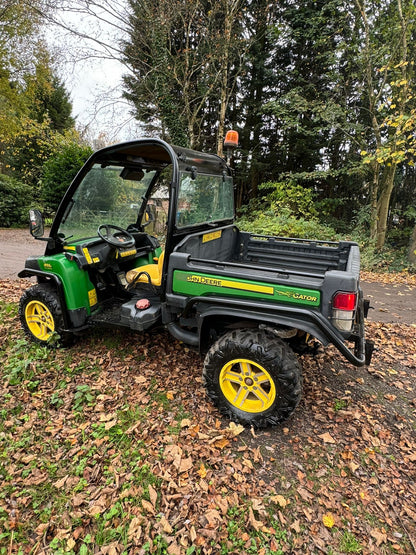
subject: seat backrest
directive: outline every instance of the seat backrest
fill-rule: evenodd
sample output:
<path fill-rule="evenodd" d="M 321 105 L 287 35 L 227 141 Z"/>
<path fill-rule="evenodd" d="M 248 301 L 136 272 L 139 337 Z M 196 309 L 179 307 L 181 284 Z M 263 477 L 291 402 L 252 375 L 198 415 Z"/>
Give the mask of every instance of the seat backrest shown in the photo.
<path fill-rule="evenodd" d="M 160 274 L 162 274 L 163 266 L 165 251 L 163 250 L 159 256 L 158 261 L 158 269 Z"/>

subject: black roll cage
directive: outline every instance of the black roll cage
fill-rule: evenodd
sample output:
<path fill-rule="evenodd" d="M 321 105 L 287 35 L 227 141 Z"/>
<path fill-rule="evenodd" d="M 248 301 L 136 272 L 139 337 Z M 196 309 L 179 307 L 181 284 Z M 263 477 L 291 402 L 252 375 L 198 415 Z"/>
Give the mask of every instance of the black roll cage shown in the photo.
<path fill-rule="evenodd" d="M 52 240 L 48 242 L 45 254 L 53 254 L 63 249 L 59 247 L 58 228 L 76 189 L 94 164 L 100 163 L 104 165 L 112 164 L 133 167 L 149 168 L 158 170 L 150 183 L 146 192 L 143 196 L 136 223 L 140 227 L 147 203 L 154 185 L 165 167 L 172 164 L 172 177 L 169 187 L 169 208 L 165 252 L 167 257 L 184 235 L 189 233 L 190 229 L 186 227 L 176 228 L 176 217 L 178 196 L 179 176 L 182 171 L 207 173 L 214 175 L 232 175 L 231 169 L 222 158 L 216 155 L 204 153 L 182 147 L 171 145 L 161 139 L 147 138 L 113 145 L 99 150 L 93 153 L 76 176 L 65 194 L 59 206 L 49 234 Z M 191 227 L 192 231 L 201 231 L 205 229 L 212 229 L 233 222 L 229 219 Z"/>

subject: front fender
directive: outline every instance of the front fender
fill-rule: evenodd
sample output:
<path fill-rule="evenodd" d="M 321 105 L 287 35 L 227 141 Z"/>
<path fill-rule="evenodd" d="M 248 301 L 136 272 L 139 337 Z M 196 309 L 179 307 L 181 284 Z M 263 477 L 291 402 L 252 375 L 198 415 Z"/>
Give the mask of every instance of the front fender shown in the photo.
<path fill-rule="evenodd" d="M 50 256 L 30 257 L 26 260 L 25 269 L 18 274 L 21 278 L 36 276 L 39 282 L 51 281 L 55 284 L 64 316 L 64 323 L 67 330 L 78 328 L 85 326 L 89 315 L 91 314 L 91 308 L 97 304 L 97 295 L 94 286 L 90 280 L 87 272 L 78 268 L 76 262 L 69 260 L 62 254 Z"/>
<path fill-rule="evenodd" d="M 52 282 L 56 289 L 59 299 L 61 306 L 65 328 L 69 328 L 69 322 L 68 313 L 66 307 L 65 295 L 62 281 L 59 276 L 52 273 L 43 271 L 30 266 L 27 261 L 31 262 L 35 260 L 35 257 L 32 257 L 26 261 L 26 265 L 25 269 L 19 272 L 18 275 L 19 278 L 25 278 L 36 277 L 39 283 Z"/>

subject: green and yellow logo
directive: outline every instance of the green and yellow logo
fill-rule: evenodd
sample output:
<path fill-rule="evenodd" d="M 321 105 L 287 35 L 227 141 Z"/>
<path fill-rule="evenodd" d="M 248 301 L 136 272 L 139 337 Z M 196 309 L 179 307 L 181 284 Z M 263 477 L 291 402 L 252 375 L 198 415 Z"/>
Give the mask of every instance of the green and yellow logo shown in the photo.
<path fill-rule="evenodd" d="M 277 294 L 275 295 L 285 296 L 294 300 L 299 301 L 305 301 L 313 303 L 315 303 L 319 300 L 318 296 L 309 294 L 301 293 L 297 291 L 287 290 L 283 291 L 279 290 L 276 289 L 275 293 Z"/>

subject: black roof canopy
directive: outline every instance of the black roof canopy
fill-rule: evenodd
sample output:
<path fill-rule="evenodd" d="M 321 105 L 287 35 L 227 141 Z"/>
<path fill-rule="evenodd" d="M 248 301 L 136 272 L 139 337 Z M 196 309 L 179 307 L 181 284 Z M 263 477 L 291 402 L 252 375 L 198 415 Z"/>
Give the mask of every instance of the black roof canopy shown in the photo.
<path fill-rule="evenodd" d="M 200 152 L 186 148 L 171 145 L 160 139 L 142 139 L 113 145 L 97 151 L 93 154 L 89 160 L 89 165 L 93 163 L 98 163 L 134 165 L 139 165 L 142 167 L 163 167 L 172 163 L 175 169 L 182 171 L 191 171 L 194 167 L 198 172 L 213 174 L 220 174 L 225 172 L 230 175 L 230 170 L 225 161 L 217 155 L 209 154 Z"/>

